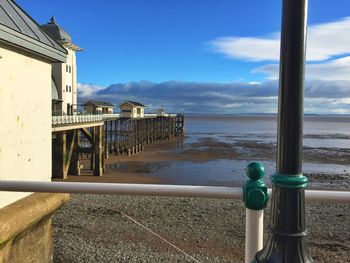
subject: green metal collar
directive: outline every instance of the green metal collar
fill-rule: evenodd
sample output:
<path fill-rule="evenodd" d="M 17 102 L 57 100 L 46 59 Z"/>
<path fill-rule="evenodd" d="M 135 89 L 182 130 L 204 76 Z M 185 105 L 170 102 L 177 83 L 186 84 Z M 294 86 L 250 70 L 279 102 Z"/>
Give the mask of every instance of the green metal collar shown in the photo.
<path fill-rule="evenodd" d="M 289 174 L 282 174 L 276 173 L 271 176 L 271 181 L 275 186 L 289 188 L 304 188 L 306 187 L 309 179 L 302 174 L 291 175 Z"/>

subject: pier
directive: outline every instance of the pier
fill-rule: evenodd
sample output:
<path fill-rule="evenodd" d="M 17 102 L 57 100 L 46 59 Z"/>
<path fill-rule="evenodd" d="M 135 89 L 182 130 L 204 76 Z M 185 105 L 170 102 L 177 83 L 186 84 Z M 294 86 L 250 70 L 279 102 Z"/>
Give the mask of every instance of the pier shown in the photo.
<path fill-rule="evenodd" d="M 144 150 L 145 145 L 161 140 L 170 140 L 175 137 L 183 136 L 184 132 L 184 115 L 180 114 L 165 114 L 161 116 L 154 114 L 147 114 L 141 118 L 130 118 L 122 117 L 118 114 L 104 114 L 100 115 L 89 115 L 55 116 L 52 117 L 52 171 L 53 178 L 62 179 L 67 179 L 68 174 L 73 175 L 81 175 L 81 167 L 88 167 L 94 176 L 102 176 L 104 171 L 104 160 L 112 154 L 118 155 L 123 154 L 130 156 Z"/>

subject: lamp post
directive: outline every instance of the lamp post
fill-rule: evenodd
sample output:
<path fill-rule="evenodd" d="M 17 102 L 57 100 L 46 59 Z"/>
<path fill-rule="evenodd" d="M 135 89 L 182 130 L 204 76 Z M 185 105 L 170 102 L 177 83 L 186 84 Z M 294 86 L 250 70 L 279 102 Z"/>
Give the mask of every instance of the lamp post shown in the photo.
<path fill-rule="evenodd" d="M 308 253 L 305 241 L 306 234 L 305 225 L 305 196 L 304 189 L 307 184 L 307 178 L 302 175 L 302 151 L 303 117 L 304 75 L 305 62 L 307 7 L 307 0 L 283 0 L 280 64 L 279 94 L 277 164 L 277 171 L 271 178 L 273 185 L 271 212 L 270 235 L 268 241 L 263 250 L 257 253 L 255 257 L 255 262 L 281 262 L 286 263 L 313 262 Z"/>

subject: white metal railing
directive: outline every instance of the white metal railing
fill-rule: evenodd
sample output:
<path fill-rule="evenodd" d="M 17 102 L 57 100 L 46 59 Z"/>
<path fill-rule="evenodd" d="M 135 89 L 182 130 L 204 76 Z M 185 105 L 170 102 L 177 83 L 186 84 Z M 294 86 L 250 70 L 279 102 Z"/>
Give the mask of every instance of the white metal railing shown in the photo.
<path fill-rule="evenodd" d="M 162 196 L 193 197 L 212 198 L 235 199 L 242 199 L 242 188 L 203 186 L 169 185 L 141 184 L 106 183 L 92 183 L 70 182 L 54 182 L 32 181 L 6 181 L 0 180 L 0 191 L 32 192 L 72 193 L 99 194 L 135 195 Z"/>
<path fill-rule="evenodd" d="M 20 181 L 0 180 L 0 191 L 30 192 L 61 193 L 100 194 L 134 195 L 161 196 L 188 197 L 208 198 L 231 199 L 242 199 L 243 191 L 241 187 L 202 186 L 180 185 L 137 184 L 113 183 L 58 182 L 32 181 Z M 307 190 L 306 190 L 305 191 L 305 197 L 307 202 L 340 203 L 350 204 L 350 191 Z M 271 189 L 269 189 L 269 195 L 271 195 Z"/>
<path fill-rule="evenodd" d="M 56 116 L 52 116 L 52 125 L 70 124 L 79 123 L 90 122 L 103 121 L 103 119 L 102 115 L 94 115 L 90 114 L 92 115 L 68 115 Z"/>
<path fill-rule="evenodd" d="M 114 113 L 110 114 L 94 114 L 68 115 L 52 116 L 52 125 L 70 124 L 87 122 L 91 122 L 102 121 L 109 118 L 118 118 L 122 117 L 122 115 L 118 113 Z M 175 117 L 178 115 L 176 114 L 165 114 L 161 115 L 153 114 L 144 114 L 144 118 L 155 118 L 158 116 L 171 117 Z"/>
<path fill-rule="evenodd" d="M 62 182 L 25 181 L 6 181 L 0 180 L 0 191 L 30 192 L 61 193 L 99 194 L 135 195 L 152 196 L 192 197 L 205 198 L 237 199 L 242 200 L 243 196 L 243 189 L 239 187 L 194 186 L 182 185 L 166 185 L 144 184 L 101 183 Z M 263 239 L 263 222 L 264 210 L 253 210 L 246 208 L 246 232 L 245 263 L 251 262 L 258 251 L 262 249 Z M 334 191 L 312 190 L 305 190 L 305 199 L 309 202 L 315 201 L 329 203 L 343 203 L 350 204 L 350 191 Z M 268 189 L 269 195 L 271 195 L 271 189 Z"/>
<path fill-rule="evenodd" d="M 112 118 L 120 118 L 120 114 L 114 113 L 110 113 L 112 114 L 102 114 L 103 119 Z"/>

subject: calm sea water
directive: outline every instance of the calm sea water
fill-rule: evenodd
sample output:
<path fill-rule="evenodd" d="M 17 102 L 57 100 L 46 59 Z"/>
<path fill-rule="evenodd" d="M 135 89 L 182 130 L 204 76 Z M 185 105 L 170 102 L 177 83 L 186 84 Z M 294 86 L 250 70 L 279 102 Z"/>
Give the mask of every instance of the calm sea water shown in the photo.
<path fill-rule="evenodd" d="M 265 142 L 276 142 L 277 126 L 277 118 L 273 116 L 246 116 L 224 115 L 188 115 L 185 119 L 185 131 L 188 136 L 186 143 L 190 143 L 204 137 L 212 137 L 220 140 L 231 141 L 242 139 L 243 140 L 249 140 Z M 304 145 L 308 147 L 323 147 L 350 148 L 350 117 L 332 117 L 306 116 L 304 119 Z"/>
<path fill-rule="evenodd" d="M 224 142 L 233 143 L 236 141 L 250 141 L 276 144 L 277 124 L 277 118 L 273 116 L 244 116 L 222 115 L 185 115 L 185 139 L 183 144 L 178 149 L 180 154 L 183 149 L 193 147 L 190 145 L 201 140 L 201 139 L 208 138 Z M 241 185 L 246 179 L 244 169 L 251 160 L 230 160 L 221 158 L 204 162 L 180 161 L 172 161 L 163 166 L 154 170 L 149 175 L 161 177 L 168 183 L 175 184 L 206 185 L 217 185 L 234 186 Z M 304 120 L 304 144 L 306 147 L 313 148 L 323 151 L 330 151 L 335 148 L 340 149 L 350 149 L 350 117 L 324 117 L 306 116 Z M 335 174 L 350 173 L 350 167 L 346 165 L 314 163 L 303 162 L 303 172 Z M 266 174 L 269 175 L 275 173 L 275 160 L 269 161 L 262 161 L 265 167 Z"/>

